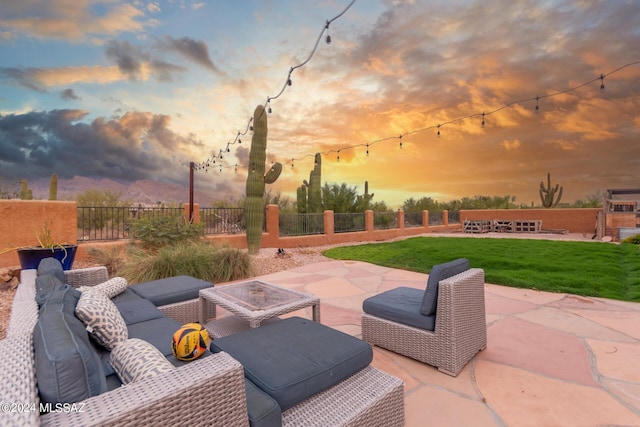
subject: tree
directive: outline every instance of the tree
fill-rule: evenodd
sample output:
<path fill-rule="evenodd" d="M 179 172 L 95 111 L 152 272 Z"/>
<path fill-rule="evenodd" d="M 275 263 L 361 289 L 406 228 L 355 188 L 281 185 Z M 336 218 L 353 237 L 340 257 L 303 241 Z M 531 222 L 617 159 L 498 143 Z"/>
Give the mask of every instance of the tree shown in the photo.
<path fill-rule="evenodd" d="M 331 210 L 335 213 L 343 213 L 356 212 L 357 204 L 357 191 L 356 187 L 348 187 L 346 183 L 340 184 L 342 185 L 325 183 L 322 189 L 322 204 L 323 210 Z"/>

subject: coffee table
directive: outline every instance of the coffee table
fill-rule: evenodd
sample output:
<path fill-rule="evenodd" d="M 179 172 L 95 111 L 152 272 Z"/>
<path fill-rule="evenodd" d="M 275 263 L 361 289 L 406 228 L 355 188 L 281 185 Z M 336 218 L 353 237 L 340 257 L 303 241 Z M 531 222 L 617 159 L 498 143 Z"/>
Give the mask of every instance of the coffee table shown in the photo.
<path fill-rule="evenodd" d="M 314 295 L 293 290 L 257 280 L 248 281 L 199 290 L 199 295 L 201 311 L 200 316 L 200 323 L 205 326 L 212 338 L 219 338 L 251 328 L 255 328 L 267 323 L 277 320 L 277 316 L 311 306 L 313 321 L 320 322 L 320 299 Z M 207 307 L 211 304 L 219 305 L 234 314 L 213 320 L 207 322 Z"/>

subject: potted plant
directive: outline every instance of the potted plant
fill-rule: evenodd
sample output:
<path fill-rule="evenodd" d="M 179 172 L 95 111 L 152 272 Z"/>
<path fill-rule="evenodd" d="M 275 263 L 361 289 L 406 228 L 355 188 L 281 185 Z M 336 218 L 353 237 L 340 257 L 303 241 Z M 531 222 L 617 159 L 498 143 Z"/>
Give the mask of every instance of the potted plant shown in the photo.
<path fill-rule="evenodd" d="M 74 261 L 77 248 L 77 245 L 56 243 L 53 239 L 51 233 L 48 223 L 45 223 L 41 230 L 35 232 L 36 239 L 38 240 L 39 246 L 25 247 L 17 248 L 18 255 L 22 269 L 36 269 L 42 259 L 52 257 L 59 260 L 62 264 L 64 270 L 70 270 Z"/>

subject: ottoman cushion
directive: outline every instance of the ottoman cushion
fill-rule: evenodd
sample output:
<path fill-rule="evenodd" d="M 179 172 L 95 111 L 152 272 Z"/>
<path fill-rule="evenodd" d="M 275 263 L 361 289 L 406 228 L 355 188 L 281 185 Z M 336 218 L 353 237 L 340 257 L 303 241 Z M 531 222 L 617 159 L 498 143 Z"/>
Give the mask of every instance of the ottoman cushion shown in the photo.
<path fill-rule="evenodd" d="M 199 290 L 208 288 L 213 286 L 212 283 L 189 276 L 175 276 L 173 277 L 132 285 L 128 288 L 140 296 L 149 300 L 157 306 L 162 306 L 194 299 L 199 298 Z"/>
<path fill-rule="evenodd" d="M 273 398 L 284 411 L 305 399 L 336 384 L 369 365 L 373 356 L 372 348 L 368 343 L 336 330 L 312 321 L 297 317 L 293 317 L 258 328 L 214 340 L 211 345 L 212 351 L 224 351 L 240 362 L 245 370 L 245 377 Z"/>
<path fill-rule="evenodd" d="M 399 287 L 366 299 L 363 303 L 363 311 L 376 317 L 426 330 L 433 331 L 435 326 L 435 315 L 425 316 L 421 312 L 424 291 L 417 289 L 406 287 Z"/>

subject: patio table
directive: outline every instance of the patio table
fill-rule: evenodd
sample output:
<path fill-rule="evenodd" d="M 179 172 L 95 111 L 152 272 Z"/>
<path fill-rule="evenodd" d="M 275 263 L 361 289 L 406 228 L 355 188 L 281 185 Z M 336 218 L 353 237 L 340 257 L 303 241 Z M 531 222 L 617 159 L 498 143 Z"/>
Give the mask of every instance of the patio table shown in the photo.
<path fill-rule="evenodd" d="M 205 326 L 212 338 L 219 338 L 251 328 L 255 328 L 276 320 L 277 316 L 296 311 L 303 308 L 312 307 L 312 317 L 314 321 L 320 322 L 320 299 L 314 295 L 297 291 L 261 281 L 253 280 L 199 290 L 199 295 L 201 308 L 200 323 Z M 219 305 L 229 311 L 232 315 L 207 321 L 207 303 Z"/>

